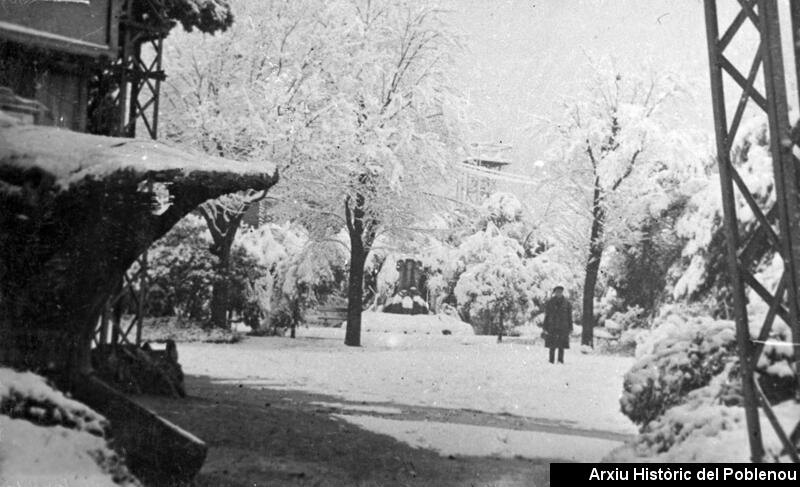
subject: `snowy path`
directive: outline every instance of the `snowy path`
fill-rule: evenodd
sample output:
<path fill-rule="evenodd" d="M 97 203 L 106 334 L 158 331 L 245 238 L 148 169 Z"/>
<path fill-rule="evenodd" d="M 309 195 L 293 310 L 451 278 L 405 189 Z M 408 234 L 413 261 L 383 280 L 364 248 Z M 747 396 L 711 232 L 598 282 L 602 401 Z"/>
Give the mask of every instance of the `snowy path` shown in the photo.
<path fill-rule="evenodd" d="M 618 399 L 624 373 L 630 366 L 632 359 L 581 354 L 568 350 L 566 366 L 548 364 L 542 346 L 511 339 L 498 345 L 493 337 L 464 337 L 425 335 L 364 334 L 362 348 L 343 347 L 340 329 L 301 329 L 297 341 L 283 338 L 249 338 L 235 345 L 183 344 L 179 347 L 180 359 L 186 374 L 205 377 L 221 385 L 286 391 L 286 400 L 303 401 L 302 408 L 310 407 L 373 432 L 389 435 L 414 447 L 423 447 L 447 455 L 568 459 L 594 462 L 636 431 L 632 424 L 619 412 Z M 309 396 L 298 400 L 299 394 Z"/>

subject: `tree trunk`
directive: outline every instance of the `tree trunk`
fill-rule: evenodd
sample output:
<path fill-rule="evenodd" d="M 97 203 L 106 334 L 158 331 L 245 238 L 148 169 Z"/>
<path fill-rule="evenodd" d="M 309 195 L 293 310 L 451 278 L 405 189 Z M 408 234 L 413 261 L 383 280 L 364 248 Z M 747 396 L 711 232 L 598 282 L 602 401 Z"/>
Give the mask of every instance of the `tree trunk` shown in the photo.
<path fill-rule="evenodd" d="M 210 305 L 210 326 L 224 329 L 228 327 L 228 313 L 230 302 L 230 281 L 231 253 L 233 242 L 245 212 L 234 213 L 218 207 L 213 213 L 200 206 L 201 212 L 206 221 L 213 240 L 210 252 L 218 258 L 216 269 L 216 277 L 213 283 L 212 297 Z"/>
<path fill-rule="evenodd" d="M 212 296 L 210 306 L 210 327 L 227 329 L 228 322 L 227 318 L 230 299 L 229 291 L 230 285 L 230 261 L 231 245 L 227 245 L 219 248 L 218 259 L 219 259 L 216 271 L 216 277 L 213 283 Z"/>
<path fill-rule="evenodd" d="M 353 207 L 349 196 L 345 201 L 345 219 L 350 239 L 350 266 L 348 286 L 348 306 L 345 345 L 350 346 L 360 346 L 361 319 L 363 306 L 363 290 L 365 262 L 376 235 L 377 223 L 373 218 L 367 217 L 366 206 L 366 199 L 362 193 L 357 193 Z M 365 174 L 359 178 L 359 182 L 366 191 L 370 191 L 369 176 Z"/>
<path fill-rule="evenodd" d="M 351 233 L 350 240 L 351 249 L 348 288 L 348 306 L 345 345 L 352 346 L 360 346 L 360 338 L 362 307 L 364 270 L 366 257 L 361 236 L 357 235 Z"/>
<path fill-rule="evenodd" d="M 504 317 L 502 311 L 500 314 L 499 321 L 498 332 L 498 336 L 497 340 L 499 344 L 502 340 L 504 332 Z"/>
<path fill-rule="evenodd" d="M 585 269 L 585 277 L 583 290 L 582 323 L 582 345 L 593 347 L 594 307 L 594 292 L 597 281 L 603 249 L 602 238 L 605 214 L 601 204 L 601 191 L 599 187 L 599 182 L 596 178 L 593 202 L 593 218 L 590 237 L 590 250 Z"/>
<path fill-rule="evenodd" d="M 292 309 L 292 318 L 290 326 L 290 338 L 295 339 L 296 337 L 296 327 L 298 322 L 300 318 L 300 314 L 299 310 L 300 306 L 300 297 L 298 297 L 293 304 Z"/>
<path fill-rule="evenodd" d="M 602 247 L 593 245 L 586 265 L 586 273 L 583 291 L 582 338 L 581 344 L 593 347 L 593 330 L 595 322 L 594 317 L 594 290 L 596 285 L 603 248 Z"/>

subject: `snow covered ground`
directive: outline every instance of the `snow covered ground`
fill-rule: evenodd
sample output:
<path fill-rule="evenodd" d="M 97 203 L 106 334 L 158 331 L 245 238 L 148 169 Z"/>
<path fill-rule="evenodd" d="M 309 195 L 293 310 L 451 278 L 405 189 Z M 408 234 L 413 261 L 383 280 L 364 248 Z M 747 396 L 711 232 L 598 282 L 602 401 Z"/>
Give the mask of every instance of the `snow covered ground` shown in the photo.
<path fill-rule="evenodd" d="M 392 436 L 412 446 L 435 450 L 444 455 L 544 458 L 586 462 L 599 462 L 607 452 L 621 444 L 617 441 L 599 438 L 577 438 L 572 436 L 538 431 L 522 431 L 493 427 L 425 421 L 388 419 L 365 415 L 353 415 L 337 414 L 335 416 L 371 431 Z"/>
<path fill-rule="evenodd" d="M 622 377 L 632 364 L 631 358 L 579 354 L 575 348 L 567 352 L 565 365 L 548 364 L 544 346 L 532 341 L 509 338 L 498 344 L 495 337 L 459 335 L 363 332 L 361 348 L 343 346 L 344 330 L 340 328 L 300 328 L 296 340 L 285 338 L 251 337 L 238 344 L 183 344 L 178 347 L 184 373 L 209 377 L 215 381 L 253 387 L 293 390 L 332 396 L 344 402 L 358 402 L 365 406 L 341 417 L 372 431 L 390 435 L 415 446 L 423 446 L 437 450 L 444 454 L 518 456 L 533 458 L 557 458 L 596 461 L 620 443 L 621 435 L 635 434 L 636 428 L 619 411 L 619 395 L 622 389 Z M 556 426 L 548 431 L 520 431 L 479 425 L 405 420 L 390 408 L 396 405 L 461 410 L 480 411 L 510 418 L 519 417 Z M 582 430 L 581 436 L 572 435 L 572 430 Z"/>

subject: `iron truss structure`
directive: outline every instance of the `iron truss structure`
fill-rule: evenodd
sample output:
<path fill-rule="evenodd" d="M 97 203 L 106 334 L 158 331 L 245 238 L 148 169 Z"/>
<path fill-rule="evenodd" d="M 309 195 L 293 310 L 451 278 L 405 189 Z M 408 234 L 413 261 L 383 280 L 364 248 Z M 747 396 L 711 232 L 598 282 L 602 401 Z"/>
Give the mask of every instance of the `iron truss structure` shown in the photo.
<path fill-rule="evenodd" d="M 752 462 L 762 462 L 765 456 L 759 417 L 764 414 L 782 442 L 784 452 L 795 462 L 800 462 L 796 445 L 800 439 L 800 422 L 788 431 L 779 422 L 759 383 L 756 367 L 776 318 L 780 318 L 791 327 L 795 380 L 800 381 L 800 233 L 800 158 L 800 123 L 790 124 L 789 97 L 800 93 L 791 93 L 786 82 L 800 75 L 800 0 L 791 0 L 785 4 L 770 0 L 741 0 L 725 3 L 725 9 L 735 7 L 737 13 L 723 32 L 719 29 L 720 18 L 716 0 L 705 0 L 705 16 L 716 143 L 727 245 L 727 261 L 731 284 L 738 350 L 742 375 L 742 387 Z M 734 166 L 733 146 L 746 110 L 750 105 L 767 115 L 772 160 L 775 201 L 767 206 L 756 198 Z M 755 277 L 756 253 L 768 247 L 783 258 L 784 270 L 776 289 L 769 289 Z M 739 69 L 726 52 L 733 41 L 740 40 L 753 47 L 751 36 L 744 34 L 751 24 L 757 32 L 755 53 L 745 69 Z M 751 335 L 746 290 L 751 289 L 768 304 L 769 310 L 757 336 Z M 736 217 L 737 198 L 742 198 L 755 216 L 757 224 L 746 226 Z M 741 96 L 730 113 L 726 108 L 725 80 L 729 86 L 741 88 Z M 784 52 L 781 37 L 781 24 L 791 26 L 791 53 Z M 794 66 L 784 64 L 786 54 L 794 54 Z"/>
<path fill-rule="evenodd" d="M 163 53 L 163 42 L 172 25 L 170 20 L 162 17 L 160 5 L 160 0 L 125 0 L 122 7 L 122 15 L 120 21 L 120 56 L 117 70 L 120 85 L 117 101 L 120 122 L 119 135 L 125 137 L 135 137 L 138 123 L 142 124 L 151 139 L 157 139 L 160 86 L 165 77 L 162 67 Z M 143 47 L 148 47 L 152 58 L 146 60 L 143 56 Z"/>
<path fill-rule="evenodd" d="M 163 52 L 163 42 L 172 27 L 171 20 L 163 18 L 161 0 L 125 0 L 121 8 L 119 57 L 112 71 L 118 82 L 118 90 L 114 101 L 117 111 L 117 126 L 111 131 L 118 136 L 134 138 L 138 127 L 143 128 L 151 139 L 156 139 L 158 134 L 158 120 L 161 83 L 166 77 L 162 68 Z M 106 305 L 104 312 L 99 321 L 94 340 L 97 345 L 141 344 L 143 320 L 148 291 L 148 252 L 144 251 Z M 121 321 L 122 311 L 133 311 L 133 320 L 125 327 Z"/>

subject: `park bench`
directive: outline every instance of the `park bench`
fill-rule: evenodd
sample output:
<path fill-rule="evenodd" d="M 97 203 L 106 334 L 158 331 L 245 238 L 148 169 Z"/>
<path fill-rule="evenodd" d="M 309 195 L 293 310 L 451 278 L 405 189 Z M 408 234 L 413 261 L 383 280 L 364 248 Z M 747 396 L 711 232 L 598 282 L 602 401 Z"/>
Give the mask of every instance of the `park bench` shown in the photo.
<path fill-rule="evenodd" d="M 308 314 L 306 320 L 308 324 L 329 327 L 340 327 L 347 318 L 347 307 L 341 306 L 319 306 Z"/>

